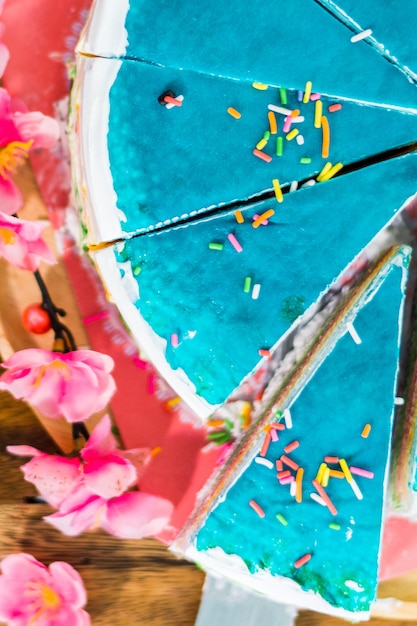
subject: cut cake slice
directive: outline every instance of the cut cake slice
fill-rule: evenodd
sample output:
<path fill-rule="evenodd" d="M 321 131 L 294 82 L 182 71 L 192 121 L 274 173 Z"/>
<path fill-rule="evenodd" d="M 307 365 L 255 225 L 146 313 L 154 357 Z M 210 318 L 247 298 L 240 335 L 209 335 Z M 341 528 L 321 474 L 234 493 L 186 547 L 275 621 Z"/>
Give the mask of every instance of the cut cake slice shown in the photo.
<path fill-rule="evenodd" d="M 417 114 L 326 98 L 300 103 L 297 92 L 273 87 L 258 89 L 244 82 L 136 62 L 82 57 L 79 61 L 77 79 L 77 106 L 78 122 L 75 152 L 79 155 L 78 186 L 86 188 L 86 210 L 90 242 L 97 243 L 179 222 L 273 192 L 273 183 L 279 187 L 317 176 L 327 163 L 340 166 L 356 162 L 417 140 Z M 183 99 L 178 106 L 168 106 L 159 100 L 167 92 Z M 136 92 L 137 105 L 132 107 L 132 95 Z"/>
<path fill-rule="evenodd" d="M 327 288 L 415 190 L 417 155 L 409 154 L 286 195 L 281 205 L 272 200 L 241 207 L 237 214 L 233 211 L 205 220 L 136 237 L 95 253 L 94 257 L 110 295 L 114 300 L 133 335 L 170 384 L 199 415 L 208 414 L 225 399 L 260 360 L 260 350 L 268 350 L 286 333 L 293 323 Z M 366 257 L 366 253 L 358 261 L 357 267 Z"/>
<path fill-rule="evenodd" d="M 308 357 L 294 379 L 288 381 L 273 404 L 265 406 L 261 417 L 234 452 L 228 467 L 222 468 L 200 498 L 201 505 L 173 547 L 205 568 L 282 602 L 286 602 L 353 619 L 367 619 L 376 594 L 380 545 L 398 363 L 399 331 L 403 301 L 404 271 L 408 258 L 406 249 L 385 267 L 362 294 L 362 298 L 338 326 L 327 347 L 327 356 L 316 371 Z"/>
<path fill-rule="evenodd" d="M 167 0 L 161 0 L 156 4 L 150 0 L 121 1 L 116 4 L 111 0 L 96 0 L 87 28 L 78 46 L 78 51 L 85 54 L 99 56 L 127 57 L 169 67 L 182 68 L 248 82 L 255 81 L 299 89 L 309 81 L 314 81 L 314 89 L 320 93 L 357 100 L 416 108 L 416 89 L 398 69 L 364 42 L 351 45 L 349 29 L 314 0 L 265 0 L 247 5 L 237 0 L 231 0 L 226 4 L 219 0 L 203 3 L 185 0 L 175 5 Z M 417 13 L 415 8 L 412 15 L 407 17 L 412 23 Z"/>

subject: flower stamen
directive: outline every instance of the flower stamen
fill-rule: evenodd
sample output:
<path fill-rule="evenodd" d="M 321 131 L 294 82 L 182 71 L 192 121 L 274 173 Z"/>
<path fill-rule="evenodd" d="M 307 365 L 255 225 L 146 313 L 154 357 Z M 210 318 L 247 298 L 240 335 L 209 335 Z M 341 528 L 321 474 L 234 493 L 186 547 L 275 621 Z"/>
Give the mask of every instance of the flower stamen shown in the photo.
<path fill-rule="evenodd" d="M 12 245 L 14 244 L 16 240 L 16 236 L 13 230 L 7 228 L 1 227 L 0 228 L 0 239 L 2 239 L 4 244 L 7 245 Z"/>
<path fill-rule="evenodd" d="M 0 148 L 0 176 L 4 179 L 9 179 L 28 156 L 29 151 L 33 143 L 33 140 L 29 140 L 28 142 L 14 141 Z"/>
<path fill-rule="evenodd" d="M 69 366 L 64 362 L 58 359 L 48 364 L 40 366 L 37 376 L 32 386 L 35 387 L 40 387 L 43 378 L 48 370 L 52 369 L 57 376 L 61 375 L 66 381 L 70 380 L 71 376 L 71 371 Z"/>
<path fill-rule="evenodd" d="M 33 608 L 36 608 L 36 612 L 32 616 L 28 622 L 28 626 L 32 626 L 48 611 L 53 614 L 61 607 L 62 603 L 61 599 L 54 589 L 44 583 L 33 582 L 29 582 L 27 586 L 26 595 L 37 595 L 36 599 L 32 604 Z"/>

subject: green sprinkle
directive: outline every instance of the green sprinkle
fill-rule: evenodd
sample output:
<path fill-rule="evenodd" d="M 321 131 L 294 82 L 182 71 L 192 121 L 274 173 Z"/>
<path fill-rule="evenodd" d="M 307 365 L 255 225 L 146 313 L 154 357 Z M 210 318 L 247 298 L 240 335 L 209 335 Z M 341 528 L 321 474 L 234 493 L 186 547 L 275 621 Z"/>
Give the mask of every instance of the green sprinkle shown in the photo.
<path fill-rule="evenodd" d="M 268 141 L 270 138 L 271 133 L 270 132 L 269 130 L 268 130 L 264 132 L 263 138 Z"/>
<path fill-rule="evenodd" d="M 244 284 L 243 289 L 244 293 L 249 293 L 251 289 L 251 286 L 252 280 L 250 276 L 246 276 L 244 280 Z"/>
<path fill-rule="evenodd" d="M 282 156 L 283 152 L 283 138 L 282 136 L 278 136 L 276 140 L 276 155 L 278 156 Z"/>
<path fill-rule="evenodd" d="M 287 103 L 287 93 L 285 88 L 280 87 L 279 90 L 280 96 L 280 100 L 282 105 L 286 105 Z"/>
<path fill-rule="evenodd" d="M 136 266 L 133 270 L 133 272 L 134 276 L 135 276 L 139 275 L 142 269 L 140 266 Z"/>
<path fill-rule="evenodd" d="M 277 514 L 276 517 L 284 526 L 288 525 L 288 522 L 282 514 Z"/>
<path fill-rule="evenodd" d="M 303 157 L 300 159 L 300 163 L 303 164 L 310 164 L 312 160 L 310 157 Z"/>
<path fill-rule="evenodd" d="M 330 529 L 335 530 L 340 530 L 341 528 L 341 526 L 339 524 L 335 523 L 330 523 L 329 526 Z"/>
<path fill-rule="evenodd" d="M 209 249 L 214 250 L 223 250 L 224 246 L 222 243 L 211 242 L 210 244 L 209 242 Z"/>
<path fill-rule="evenodd" d="M 282 418 L 283 412 L 281 410 L 277 410 L 275 413 L 275 418 L 277 418 L 277 420 L 280 420 L 281 416 Z"/>

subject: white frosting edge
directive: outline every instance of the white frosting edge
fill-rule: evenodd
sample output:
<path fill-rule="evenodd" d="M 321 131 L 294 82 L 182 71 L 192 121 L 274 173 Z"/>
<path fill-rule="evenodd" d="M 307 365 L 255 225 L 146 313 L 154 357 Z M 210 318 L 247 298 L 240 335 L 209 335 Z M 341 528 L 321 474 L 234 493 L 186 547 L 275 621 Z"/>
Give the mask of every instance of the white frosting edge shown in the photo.
<path fill-rule="evenodd" d="M 95 0 L 89 14 L 89 17 L 76 48 L 77 53 L 92 54 L 100 56 L 122 56 L 126 54 L 128 39 L 128 35 L 125 26 L 126 17 L 129 10 L 130 4 L 129 0 Z"/>

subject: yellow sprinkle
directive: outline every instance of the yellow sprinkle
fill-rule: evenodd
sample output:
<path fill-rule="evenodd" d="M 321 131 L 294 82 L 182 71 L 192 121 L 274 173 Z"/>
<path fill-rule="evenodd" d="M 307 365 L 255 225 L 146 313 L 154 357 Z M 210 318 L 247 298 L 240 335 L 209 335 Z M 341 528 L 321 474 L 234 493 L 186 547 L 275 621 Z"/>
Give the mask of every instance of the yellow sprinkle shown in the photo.
<path fill-rule="evenodd" d="M 329 466 L 328 468 L 327 465 L 324 471 L 321 483 L 323 487 L 327 487 L 329 482 L 330 472 Z"/>
<path fill-rule="evenodd" d="M 320 182 L 322 181 L 322 177 L 326 175 L 328 171 L 332 168 L 332 164 L 331 162 L 327 162 L 324 166 L 321 171 L 317 177 L 317 181 Z"/>
<path fill-rule="evenodd" d="M 236 210 L 235 213 L 235 217 L 237 222 L 240 224 L 244 222 L 244 218 L 242 212 L 240 210 Z"/>
<path fill-rule="evenodd" d="M 339 463 L 342 470 L 345 475 L 348 482 L 350 483 L 354 480 L 345 459 L 339 459 Z"/>
<path fill-rule="evenodd" d="M 296 137 L 299 133 L 299 130 L 297 129 L 293 129 L 286 135 L 286 139 L 289 141 L 290 141 Z"/>
<path fill-rule="evenodd" d="M 303 103 L 305 104 L 309 102 L 312 90 L 312 83 L 311 81 L 307 81 L 306 84 L 303 99 Z"/>
<path fill-rule="evenodd" d="M 277 202 L 279 202 L 279 203 L 283 202 L 283 196 L 279 181 L 278 179 L 273 179 L 272 182 L 275 195 Z"/>
<path fill-rule="evenodd" d="M 315 103 L 315 109 L 314 126 L 315 128 L 320 129 L 321 125 L 321 120 L 323 109 L 323 104 L 321 100 L 317 100 Z"/>
<path fill-rule="evenodd" d="M 296 494 L 295 498 L 297 503 L 301 503 L 302 501 L 302 482 L 303 478 L 304 470 L 303 468 L 299 468 L 297 471 L 296 476 Z"/>
<path fill-rule="evenodd" d="M 261 150 L 268 144 L 267 139 L 263 138 L 256 144 L 256 148 L 257 150 Z"/>
<path fill-rule="evenodd" d="M 252 82 L 252 87 L 258 90 L 266 90 L 268 89 L 268 85 L 264 83 L 254 82 L 253 84 Z"/>
<path fill-rule="evenodd" d="M 322 158 L 329 158 L 330 142 L 330 129 L 328 120 L 326 116 L 321 116 L 322 138 Z"/>
<path fill-rule="evenodd" d="M 323 477 L 325 471 L 327 467 L 327 464 L 325 463 L 321 463 L 318 472 L 316 476 L 316 481 L 321 484 Z"/>
<path fill-rule="evenodd" d="M 268 111 L 268 117 L 270 128 L 270 133 L 273 134 L 277 134 L 277 123 L 275 115 L 273 111 Z"/>
<path fill-rule="evenodd" d="M 266 220 L 273 216 L 275 212 L 273 209 L 269 209 L 255 219 L 252 223 L 253 228 L 257 228 Z"/>
<path fill-rule="evenodd" d="M 343 164 L 339 162 L 333 166 L 322 176 L 319 182 L 323 182 L 328 180 L 332 178 L 335 174 L 343 168 Z"/>
<path fill-rule="evenodd" d="M 242 412 L 241 413 L 243 421 L 243 429 L 247 429 L 251 422 L 251 411 L 252 411 L 250 402 L 245 402 L 242 408 Z"/>
<path fill-rule="evenodd" d="M 233 107 L 229 107 L 227 110 L 228 114 L 232 116 L 232 117 L 236 119 L 240 119 L 241 117 L 241 113 L 234 108 Z"/>
<path fill-rule="evenodd" d="M 362 431 L 361 435 L 363 438 L 367 438 L 369 435 L 371 431 L 371 426 L 368 422 L 364 427 Z"/>

